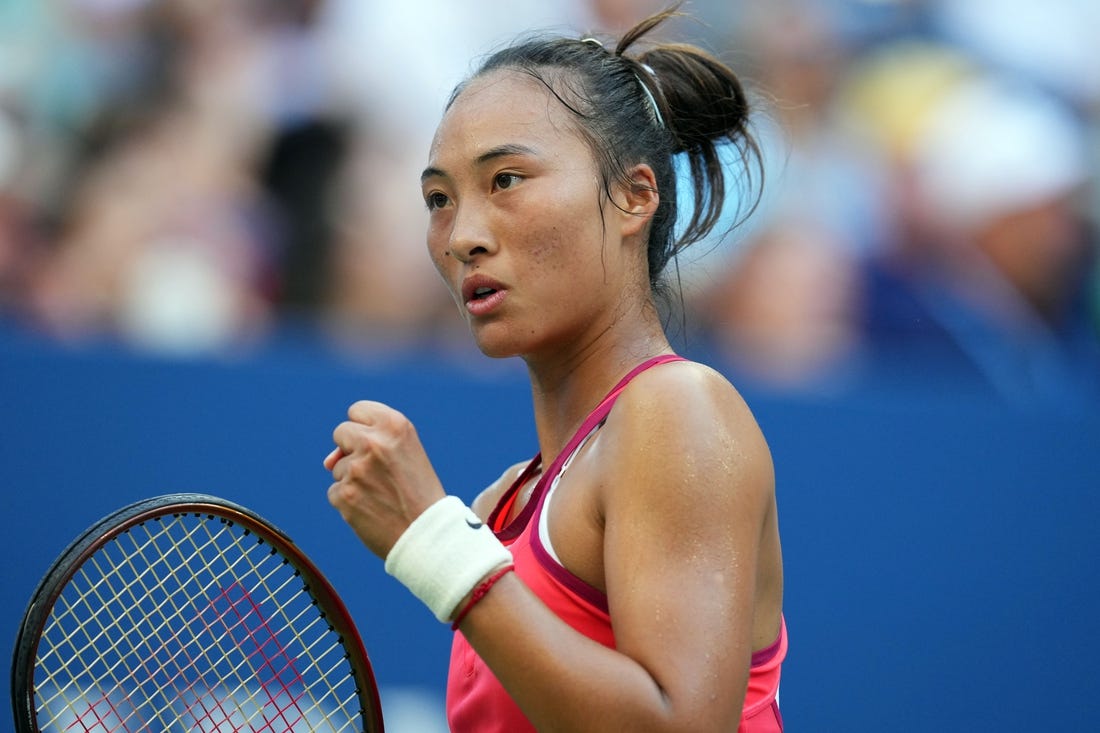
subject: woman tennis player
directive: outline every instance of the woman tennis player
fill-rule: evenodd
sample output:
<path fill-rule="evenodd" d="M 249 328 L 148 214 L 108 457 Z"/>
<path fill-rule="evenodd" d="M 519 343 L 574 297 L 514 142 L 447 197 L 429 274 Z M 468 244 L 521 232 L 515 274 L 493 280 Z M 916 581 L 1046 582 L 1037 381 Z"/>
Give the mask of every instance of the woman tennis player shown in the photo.
<path fill-rule="evenodd" d="M 783 579 L 772 461 L 759 427 L 739 393 L 716 371 L 673 354 L 658 308 L 663 272 L 675 253 L 714 229 L 727 196 L 718 146 L 736 145 L 746 166 L 759 159 L 746 129 L 749 106 L 733 71 L 694 46 L 651 43 L 643 53 L 627 53 L 673 10 L 642 21 L 613 46 L 590 39 L 542 38 L 525 41 L 494 54 L 451 96 L 432 144 L 421 187 L 429 213 L 428 250 L 485 355 L 523 358 L 530 374 L 539 455 L 506 471 L 468 507 L 443 488 L 408 419 L 379 402 L 356 402 L 333 434 L 337 448 L 324 460 L 334 479 L 327 496 L 360 538 L 437 617 L 455 626 L 447 694 L 447 716 L 453 731 L 780 731 L 777 688 L 787 645 L 782 609 Z M 675 155 L 683 155 L 694 173 L 694 207 L 677 233 Z M 491 427 L 491 415 L 470 415 Z"/>

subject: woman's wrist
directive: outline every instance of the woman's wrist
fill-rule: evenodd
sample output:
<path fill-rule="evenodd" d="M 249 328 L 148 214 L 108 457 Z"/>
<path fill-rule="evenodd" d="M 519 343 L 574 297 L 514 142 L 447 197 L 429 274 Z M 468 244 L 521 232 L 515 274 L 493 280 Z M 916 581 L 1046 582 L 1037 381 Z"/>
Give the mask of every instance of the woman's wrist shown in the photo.
<path fill-rule="evenodd" d="M 460 606 L 493 571 L 512 563 L 511 554 L 484 523 L 458 497 L 446 496 L 433 504 L 414 520 L 393 546 L 385 559 L 385 570 L 403 584 L 432 611 L 440 622 L 448 621 Z"/>

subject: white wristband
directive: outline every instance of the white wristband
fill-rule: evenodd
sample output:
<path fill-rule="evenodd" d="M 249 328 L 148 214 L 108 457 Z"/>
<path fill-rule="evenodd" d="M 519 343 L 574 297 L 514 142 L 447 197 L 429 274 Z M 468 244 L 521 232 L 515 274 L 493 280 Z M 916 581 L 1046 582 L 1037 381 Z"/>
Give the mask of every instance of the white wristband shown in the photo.
<path fill-rule="evenodd" d="M 432 611 L 438 620 L 447 622 L 458 605 L 485 576 L 502 565 L 512 562 L 511 553 L 464 503 L 456 496 L 446 496 L 433 504 L 414 520 L 393 546 L 385 560 L 385 570 L 403 584 Z"/>

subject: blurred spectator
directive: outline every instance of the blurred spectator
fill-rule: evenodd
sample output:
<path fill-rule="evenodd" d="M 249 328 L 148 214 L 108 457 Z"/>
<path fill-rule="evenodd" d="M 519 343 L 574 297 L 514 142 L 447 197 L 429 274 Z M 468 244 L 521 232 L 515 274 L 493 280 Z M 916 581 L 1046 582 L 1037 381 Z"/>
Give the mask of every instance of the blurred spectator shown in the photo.
<path fill-rule="evenodd" d="M 50 257 L 35 278 L 29 300 L 37 324 L 60 336 L 72 338 L 119 333 L 139 345 L 176 352 L 205 351 L 232 343 L 264 322 L 267 312 L 262 290 L 265 259 L 261 241 L 249 225 L 250 209 L 256 205 L 256 193 L 244 176 L 220 126 L 193 110 L 171 107 L 113 141 L 81 173 L 62 218 Z"/>
<path fill-rule="evenodd" d="M 426 211 L 420 196 L 408 151 L 383 147 L 369 135 L 358 139 L 342 171 L 336 196 L 330 206 L 335 227 L 331 265 L 328 272 L 321 324 L 328 336 L 347 350 L 370 356 L 429 343 L 438 346 L 450 341 L 449 336 L 465 329 L 456 307 L 440 281 L 426 254 L 424 239 Z M 426 153 L 416 159 L 422 169 Z"/>
<path fill-rule="evenodd" d="M 37 249 L 31 231 L 31 207 L 26 197 L 18 195 L 15 189 L 15 182 L 20 169 L 24 164 L 21 148 L 21 132 L 18 121 L 0 105 L 0 314 L 17 308 L 26 298 L 24 287 L 33 266 L 31 261 Z"/>
<path fill-rule="evenodd" d="M 1100 101 L 1100 77 L 1094 71 L 1100 67 L 1100 45 L 1096 42 L 1100 25 L 1100 5 L 1093 0 L 1047 0 L 1040 4 L 1028 0 L 929 0 L 934 27 L 947 42 L 969 50 L 977 59 L 1014 77 L 1026 79 L 1081 108 L 1094 108 Z"/>
<path fill-rule="evenodd" d="M 763 153 L 763 179 L 750 182 L 763 194 L 757 209 L 702 261 L 706 265 L 689 274 L 691 320 L 703 325 L 703 338 L 741 378 L 761 386 L 787 390 L 829 390 L 845 379 L 844 368 L 855 345 L 852 326 L 855 258 L 883 243 L 887 225 L 878 166 L 843 125 L 836 108 L 836 90 L 843 80 L 851 48 L 825 5 L 801 0 L 785 0 L 742 11 L 742 25 L 729 42 L 735 53 L 745 55 L 742 74 L 759 98 L 755 129 Z"/>
<path fill-rule="evenodd" d="M 709 291 L 706 300 L 696 304 L 709 329 L 708 340 L 724 364 L 735 373 L 736 380 L 757 387 L 792 392 L 814 391 L 821 392 L 834 391 L 849 382 L 847 371 L 856 342 L 855 259 L 851 252 L 837 243 L 825 240 L 830 235 L 816 223 L 793 219 L 776 223 L 755 234 L 747 249 L 717 287 Z"/>
<path fill-rule="evenodd" d="M 899 377 L 907 370 L 940 373 L 968 379 L 1007 400 L 1021 403 L 1068 402 L 1100 394 L 1100 345 L 1095 317 L 1087 302 L 1087 286 L 1096 261 L 1095 242 L 1085 211 L 1083 194 L 1090 179 L 1082 123 L 1066 105 L 1022 82 L 977 72 L 948 87 L 932 105 L 911 142 L 901 175 L 908 178 L 911 197 L 909 239 L 905 245 L 869 263 L 865 307 L 866 336 L 871 368 L 887 366 Z"/>
<path fill-rule="evenodd" d="M 257 222 L 261 198 L 249 171 L 263 142 L 266 121 L 255 107 L 250 64 L 255 60 L 254 23 L 228 13 L 221 16 L 190 15 L 184 3 L 78 3 L 67 4 L 65 19 L 76 39 L 95 38 L 112 49 L 111 40 L 122 33 L 132 47 L 154 47 L 156 39 L 164 38 L 153 63 L 141 63 L 145 55 L 133 55 L 128 84 L 104 86 L 102 99 L 75 118 L 64 174 L 46 206 L 53 216 L 48 254 L 29 285 L 30 318 L 58 336 L 119 335 L 140 346 L 177 353 L 209 351 L 246 340 L 268 322 L 267 276 L 271 258 Z M 111 58 L 113 50 L 93 59 Z"/>
<path fill-rule="evenodd" d="M 27 87 L 12 93 L 29 120 L 22 137 L 34 150 L 19 189 L 31 206 L 35 233 L 10 246 L 34 265 L 19 268 L 22 317 L 65 338 L 119 336 L 135 345 L 175 353 L 212 352 L 256 342 L 285 310 L 318 303 L 319 276 L 328 256 L 327 200 L 343 154 L 344 115 L 329 95 L 323 48 L 314 31 L 318 2 L 249 0 L 214 6 L 180 0 L 110 2 L 74 1 L 49 5 L 54 14 L 43 11 L 39 44 L 55 43 L 61 52 L 22 82 Z M 71 66 L 93 84 L 60 83 Z M 30 92 L 40 86 L 57 94 L 36 96 Z M 87 59 L 83 65 L 64 62 L 73 55 Z"/>

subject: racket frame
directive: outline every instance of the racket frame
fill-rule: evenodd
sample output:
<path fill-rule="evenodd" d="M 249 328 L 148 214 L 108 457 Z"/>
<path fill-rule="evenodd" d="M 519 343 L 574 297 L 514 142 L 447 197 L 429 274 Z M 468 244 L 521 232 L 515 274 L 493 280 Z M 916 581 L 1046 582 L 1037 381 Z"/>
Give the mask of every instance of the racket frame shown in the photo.
<path fill-rule="evenodd" d="M 141 524 L 161 518 L 188 515 L 218 519 L 239 526 L 273 548 L 300 574 L 303 584 L 325 620 L 340 639 L 350 665 L 360 703 L 363 733 L 383 733 L 384 729 L 377 683 L 370 661 L 354 621 L 336 590 L 308 556 L 283 532 L 254 511 L 221 497 L 198 493 L 173 493 L 148 498 L 123 507 L 97 521 L 71 542 L 53 563 L 38 584 L 24 613 L 14 647 L 11 675 L 11 697 L 17 733 L 41 733 L 37 722 L 34 679 L 40 635 L 62 591 L 88 558 L 121 534 Z"/>

